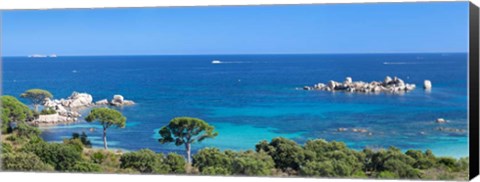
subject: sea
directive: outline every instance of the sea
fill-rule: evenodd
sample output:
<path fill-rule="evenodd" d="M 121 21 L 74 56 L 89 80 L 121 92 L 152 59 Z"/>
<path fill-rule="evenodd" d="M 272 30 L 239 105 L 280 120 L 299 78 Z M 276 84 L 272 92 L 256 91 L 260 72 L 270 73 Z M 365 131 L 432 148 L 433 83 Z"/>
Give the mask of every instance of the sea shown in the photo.
<path fill-rule="evenodd" d="M 395 146 L 404 151 L 411 149 L 425 150 L 430 148 L 436 156 L 468 157 L 468 85 L 468 53 L 412 53 L 408 54 L 337 54 L 251 55 L 182 55 L 144 56 L 62 56 L 51 58 L 3 57 L 3 95 L 18 96 L 27 89 L 38 88 L 49 90 L 56 99 L 69 97 L 74 91 L 90 93 L 95 101 L 112 98 L 117 93 L 138 104 L 117 108 L 127 119 L 126 128 L 108 128 L 108 142 L 110 148 L 128 151 L 146 148 L 163 153 L 174 152 L 183 153 L 185 147 L 159 143 L 159 129 L 175 117 L 184 116 L 200 118 L 214 126 L 219 136 L 192 145 L 193 152 L 208 147 L 239 151 L 254 150 L 257 143 L 263 140 L 270 140 L 276 137 L 285 137 L 302 144 L 311 139 L 321 139 L 345 142 L 348 147 L 358 150 L 366 148 L 380 149 Z M 402 94 L 374 94 L 316 91 L 307 91 L 300 88 L 333 80 L 342 82 L 347 77 L 352 77 L 353 81 L 383 81 L 386 76 L 396 76 L 409 83 L 418 85 L 415 90 Z M 59 142 L 75 133 L 85 132 L 95 147 L 102 147 L 102 132 L 99 123 L 87 123 L 83 118 L 90 110 L 81 110 L 83 116 L 77 123 L 41 127 L 43 140 L 54 142 Z M 430 92 L 422 89 L 424 80 L 431 80 L 433 87 Z M 353 128 L 369 130 L 365 133 L 351 132 Z M 449 122 L 441 124 L 435 122 L 437 118 L 444 118 Z M 440 131 L 439 127 L 457 129 L 457 131 Z M 345 132 L 339 132 L 338 128 L 350 128 Z M 212 64 L 212 60 L 220 60 L 219 64 Z M 30 104 L 27 100 L 19 98 L 23 103 Z"/>

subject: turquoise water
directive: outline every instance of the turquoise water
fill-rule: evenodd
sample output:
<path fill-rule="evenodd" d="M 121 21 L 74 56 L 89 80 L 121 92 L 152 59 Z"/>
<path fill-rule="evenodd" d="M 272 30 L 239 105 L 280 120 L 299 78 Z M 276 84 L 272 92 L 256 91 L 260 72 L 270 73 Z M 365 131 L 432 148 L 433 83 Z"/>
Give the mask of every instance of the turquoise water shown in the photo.
<path fill-rule="evenodd" d="M 148 148 L 160 152 L 183 152 L 183 148 L 168 144 L 158 144 L 158 130 L 176 116 L 189 116 L 201 118 L 215 126 L 219 133 L 218 137 L 193 145 L 194 151 L 204 147 L 217 147 L 222 149 L 243 150 L 253 149 L 260 140 L 269 140 L 280 135 L 302 143 L 309 139 L 320 138 L 345 142 L 350 147 L 357 149 L 368 147 L 379 148 L 393 145 L 402 149 L 431 149 L 438 155 L 461 157 L 468 156 L 468 132 L 445 132 L 436 130 L 439 126 L 467 130 L 467 54 L 364 54 L 336 55 L 214 55 L 192 56 L 113 56 L 91 57 L 65 57 L 38 59 L 11 57 L 3 58 L 3 94 L 17 96 L 25 90 L 38 87 L 49 90 L 58 98 L 66 98 L 74 91 L 92 93 L 94 100 L 109 99 L 115 94 L 122 94 L 127 99 L 136 101 L 136 105 L 118 109 L 128 118 L 126 129 L 108 129 L 109 147 L 130 150 Z M 408 83 L 417 84 L 417 89 L 404 95 L 335 93 L 297 90 L 296 88 L 332 80 L 342 81 L 347 76 L 364 81 L 382 80 L 387 75 L 400 77 Z M 79 123 L 42 128 L 44 140 L 58 142 L 76 132 L 87 132 L 95 147 L 102 147 L 100 126 L 95 123 L 88 123 L 80 119 Z M 339 127 L 354 128 L 366 128 L 370 133 L 336 132 Z M 421 88 L 425 78 L 433 82 L 433 90 L 428 93 Z M 450 123 L 438 124 L 433 121 L 438 118 L 446 118 Z M 224 64 L 210 64 L 215 59 L 221 60 Z"/>

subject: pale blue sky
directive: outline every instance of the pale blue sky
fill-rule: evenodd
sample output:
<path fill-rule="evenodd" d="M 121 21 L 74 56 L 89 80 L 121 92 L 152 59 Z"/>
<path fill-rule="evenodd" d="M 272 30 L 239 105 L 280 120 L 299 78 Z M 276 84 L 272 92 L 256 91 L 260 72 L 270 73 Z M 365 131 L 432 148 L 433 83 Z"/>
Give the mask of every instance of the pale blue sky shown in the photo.
<path fill-rule="evenodd" d="M 4 56 L 23 56 L 31 54 L 86 55 L 151 55 L 174 54 L 226 54 L 327 53 L 384 53 L 431 52 L 468 52 L 468 2 L 451 2 L 449 3 L 394 3 L 360 4 L 309 5 L 257 6 L 213 7 L 138 8 L 116 9 L 51 10 L 8 11 L 2 12 L 2 51 Z"/>

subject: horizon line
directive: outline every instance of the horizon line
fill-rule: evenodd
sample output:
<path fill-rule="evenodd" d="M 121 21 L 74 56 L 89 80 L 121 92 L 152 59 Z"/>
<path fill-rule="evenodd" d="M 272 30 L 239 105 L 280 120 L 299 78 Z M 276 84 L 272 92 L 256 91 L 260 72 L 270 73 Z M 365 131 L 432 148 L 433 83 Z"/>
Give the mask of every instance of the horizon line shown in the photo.
<path fill-rule="evenodd" d="M 108 54 L 92 54 L 74 55 L 76 54 L 68 55 L 55 54 L 58 57 L 102 57 L 125 56 L 217 56 L 240 55 L 343 55 L 366 54 L 446 54 L 465 53 L 469 53 L 469 51 L 465 51 L 463 52 L 377 52 L 365 53 L 361 52 L 357 53 L 354 52 L 350 53 L 223 53 L 201 54 L 116 54 L 112 55 Z M 4 58 L 13 57 L 27 57 L 31 55 L 44 55 L 49 56 L 54 54 L 31 54 L 29 55 L 1 55 L 0 57 Z M 47 58 L 56 58 L 54 57 L 44 57 Z"/>

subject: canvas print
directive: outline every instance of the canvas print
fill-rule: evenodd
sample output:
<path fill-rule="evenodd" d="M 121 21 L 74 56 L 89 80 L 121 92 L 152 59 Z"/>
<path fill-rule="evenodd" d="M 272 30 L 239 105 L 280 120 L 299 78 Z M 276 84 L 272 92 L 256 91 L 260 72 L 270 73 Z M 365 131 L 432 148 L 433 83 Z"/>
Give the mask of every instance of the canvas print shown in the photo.
<path fill-rule="evenodd" d="M 469 2 L 428 2 L 422 3 L 323 4 L 295 5 L 174 7 L 98 9 L 28 10 L 3 11 L 1 47 L 2 56 L 1 137 L 1 170 L 10 171 L 131 174 L 204 175 L 386 179 L 469 180 L 468 94 Z"/>

